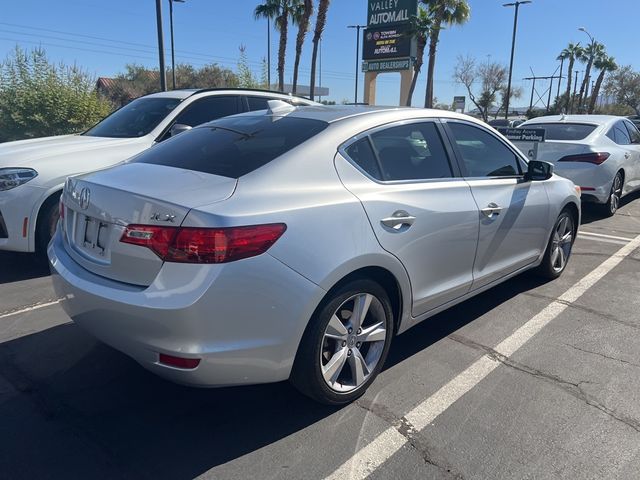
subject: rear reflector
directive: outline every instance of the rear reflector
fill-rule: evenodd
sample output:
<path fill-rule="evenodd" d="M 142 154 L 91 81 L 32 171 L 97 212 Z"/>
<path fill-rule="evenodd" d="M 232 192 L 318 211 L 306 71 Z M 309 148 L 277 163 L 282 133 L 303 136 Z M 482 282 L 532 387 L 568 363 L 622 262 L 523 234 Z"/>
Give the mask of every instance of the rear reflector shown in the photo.
<path fill-rule="evenodd" d="M 23 221 L 22 232 L 23 239 L 27 237 L 28 225 L 28 219 L 26 216 Z"/>
<path fill-rule="evenodd" d="M 592 187 L 578 187 L 583 191 L 595 191 L 596 189 Z"/>
<path fill-rule="evenodd" d="M 279 239 L 286 229 L 285 223 L 219 228 L 165 227 L 145 225 L 129 225 L 125 230 L 121 238 L 121 242 L 149 248 L 164 261 L 183 263 L 225 263 L 259 255 L 265 252 Z"/>
<path fill-rule="evenodd" d="M 599 165 L 609 158 L 610 154 L 607 152 L 595 152 L 591 153 L 579 154 L 573 155 L 569 155 L 561 158 L 558 162 L 581 162 L 594 164 Z"/>
<path fill-rule="evenodd" d="M 159 356 L 159 363 L 169 366 L 177 368 L 186 369 L 192 369 L 196 368 L 199 364 L 201 360 L 196 358 L 187 358 L 177 357 L 160 353 Z"/>

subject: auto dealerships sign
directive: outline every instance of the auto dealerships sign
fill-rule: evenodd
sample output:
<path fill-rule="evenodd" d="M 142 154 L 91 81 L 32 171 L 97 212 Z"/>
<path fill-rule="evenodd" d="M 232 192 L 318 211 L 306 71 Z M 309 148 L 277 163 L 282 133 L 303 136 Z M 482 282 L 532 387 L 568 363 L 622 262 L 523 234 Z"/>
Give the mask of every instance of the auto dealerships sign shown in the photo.
<path fill-rule="evenodd" d="M 405 22 L 409 22 L 412 15 L 417 15 L 417 0 L 369 0 L 368 5 L 368 27 L 387 25 Z"/>

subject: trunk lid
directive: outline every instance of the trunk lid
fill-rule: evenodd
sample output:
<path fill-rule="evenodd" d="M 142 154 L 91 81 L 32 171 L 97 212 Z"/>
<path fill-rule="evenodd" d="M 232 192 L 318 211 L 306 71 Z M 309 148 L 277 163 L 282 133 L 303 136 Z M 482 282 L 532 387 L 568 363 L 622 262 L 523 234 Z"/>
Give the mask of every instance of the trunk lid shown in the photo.
<path fill-rule="evenodd" d="M 62 227 L 65 234 L 65 248 L 75 261 L 93 273 L 117 281 L 143 286 L 151 284 L 162 267 L 163 262 L 151 249 L 119 242 L 125 228 L 129 224 L 155 225 L 166 227 L 179 227 L 192 208 L 222 201 L 232 196 L 237 183 L 235 179 L 171 167 L 140 163 L 131 163 L 68 179 L 63 199 L 65 209 Z"/>
<path fill-rule="evenodd" d="M 538 143 L 537 160 L 549 162 L 555 164 L 562 158 L 566 156 L 591 152 L 591 148 L 589 144 L 566 141 L 556 141 L 552 140 Z M 532 159 L 532 154 L 534 147 L 534 142 L 518 141 L 514 141 L 513 144 L 529 158 Z"/>

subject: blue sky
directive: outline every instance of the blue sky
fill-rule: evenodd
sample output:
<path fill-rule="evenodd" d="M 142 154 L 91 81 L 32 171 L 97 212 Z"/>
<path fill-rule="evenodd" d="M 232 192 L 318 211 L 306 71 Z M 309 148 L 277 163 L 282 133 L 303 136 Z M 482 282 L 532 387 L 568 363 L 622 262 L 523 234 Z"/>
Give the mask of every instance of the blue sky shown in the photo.
<path fill-rule="evenodd" d="M 79 64 L 97 76 L 112 76 L 122 71 L 126 63 L 136 63 L 154 67 L 158 64 L 154 0 L 28 0 L 12 1 L 4 0 L 0 20 L 0 58 L 4 58 L 17 44 L 27 48 L 42 44 L 52 60 Z M 531 67 L 536 75 L 551 75 L 558 65 L 554 58 L 569 41 L 587 43 L 589 38 L 577 29 L 583 25 L 598 40 L 605 43 L 609 52 L 621 64 L 631 64 L 640 67 L 635 43 L 640 15 L 640 1 L 634 0 L 534 0 L 532 4 L 521 7 L 513 84 L 523 87 L 525 94 L 515 105 L 528 105 L 532 82 L 521 80 L 531 75 Z M 261 57 L 266 56 L 266 22 L 253 20 L 253 10 L 258 0 L 188 0 L 183 4 L 175 4 L 174 25 L 177 61 L 199 65 L 213 61 L 235 70 L 241 44 L 246 45 L 249 58 L 258 75 Z M 503 0 L 469 0 L 472 12 L 470 21 L 462 27 L 453 27 L 442 32 L 435 77 L 435 94 L 439 101 L 450 103 L 454 95 L 464 95 L 463 87 L 455 84 L 451 77 L 457 55 L 470 54 L 485 62 L 487 58 L 507 64 L 509 59 L 514 9 L 502 7 Z M 355 49 L 355 32 L 346 28 L 350 23 L 366 24 L 366 0 L 332 0 L 323 43 L 323 85 L 330 88 L 332 99 L 353 101 Z M 397 104 L 399 93 L 399 74 L 388 74 L 379 78 L 377 104 Z M 301 83 L 309 84 L 311 38 L 309 34 L 301 64 Z M 294 29 L 290 34 L 285 81 L 291 81 L 295 33 Z M 163 0 L 167 57 L 169 65 L 168 2 Z M 278 34 L 272 34 L 272 82 L 276 77 L 275 69 Z M 421 105 L 424 99 L 424 74 L 417 86 L 414 104 Z M 360 93 L 363 78 L 360 73 Z"/>

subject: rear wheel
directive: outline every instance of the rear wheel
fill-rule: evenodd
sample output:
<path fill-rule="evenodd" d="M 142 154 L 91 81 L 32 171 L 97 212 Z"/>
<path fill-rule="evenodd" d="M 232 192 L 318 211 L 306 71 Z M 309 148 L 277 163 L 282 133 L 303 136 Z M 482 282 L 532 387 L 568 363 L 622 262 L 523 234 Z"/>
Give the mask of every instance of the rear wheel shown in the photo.
<path fill-rule="evenodd" d="M 608 201 L 603 206 L 603 213 L 608 217 L 613 216 L 617 211 L 619 207 L 622 194 L 624 178 L 623 173 L 619 170 L 614 178 Z"/>
<path fill-rule="evenodd" d="M 563 210 L 559 216 L 555 224 L 541 264 L 537 270 L 544 278 L 554 279 L 559 277 L 565 269 L 571 254 L 572 248 L 575 238 L 577 227 L 574 217 L 569 211 Z"/>
<path fill-rule="evenodd" d="M 339 405 L 349 403 L 363 394 L 379 373 L 387 356 L 393 333 L 393 314 L 388 296 L 382 287 L 369 279 L 358 279 L 344 285 L 326 299 L 323 305 L 314 315 L 304 335 L 294 364 L 291 380 L 295 387 L 308 396 L 322 403 L 333 405 Z"/>

